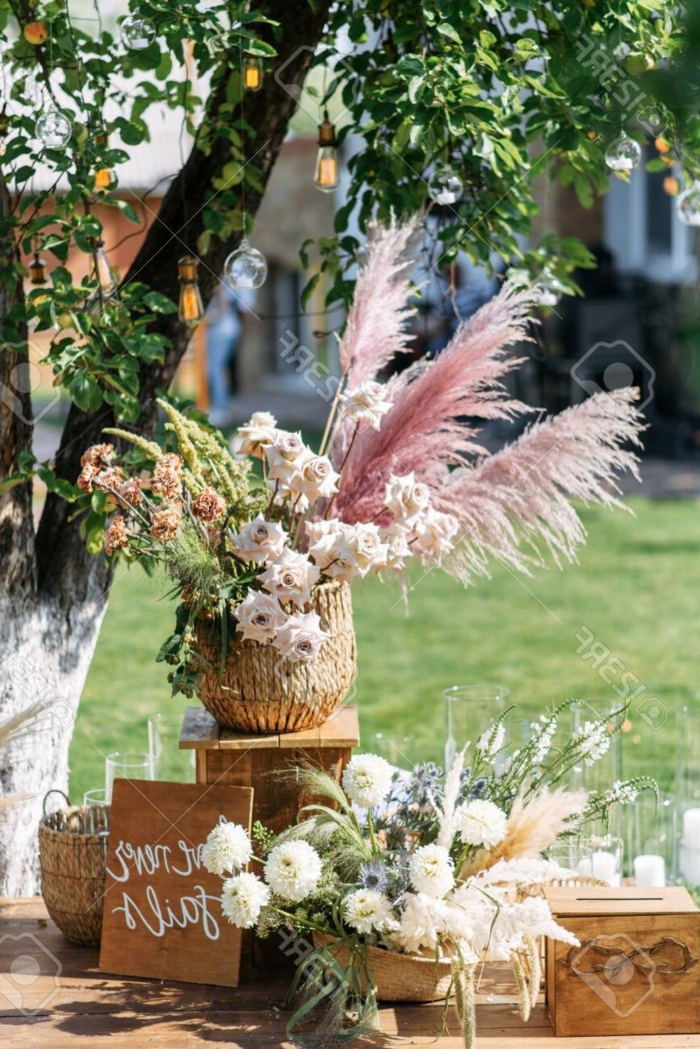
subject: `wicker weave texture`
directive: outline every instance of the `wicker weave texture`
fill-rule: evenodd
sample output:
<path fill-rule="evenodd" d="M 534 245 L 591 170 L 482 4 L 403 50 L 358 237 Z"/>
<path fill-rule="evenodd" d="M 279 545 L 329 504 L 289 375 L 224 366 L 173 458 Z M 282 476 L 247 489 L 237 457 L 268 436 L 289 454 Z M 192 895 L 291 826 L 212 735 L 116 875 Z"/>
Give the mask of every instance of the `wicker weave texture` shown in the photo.
<path fill-rule="evenodd" d="M 101 935 L 106 856 L 106 838 L 102 835 L 82 833 L 85 811 L 84 807 L 75 807 L 64 811 L 52 813 L 42 819 L 39 828 L 39 838 L 42 894 L 49 914 L 62 933 L 74 943 L 93 946 L 99 945 Z"/>
<path fill-rule="evenodd" d="M 447 961 L 436 963 L 434 955 L 426 957 L 396 953 L 385 949 L 369 946 L 366 952 L 369 969 L 377 987 L 377 997 L 379 1001 L 392 1002 L 402 1001 L 415 1002 L 431 1002 L 445 999 L 451 984 L 451 963 Z M 349 949 L 341 940 L 335 940 L 324 934 L 313 933 L 313 942 L 316 947 L 325 946 L 341 967 L 346 968 L 349 961 Z"/>

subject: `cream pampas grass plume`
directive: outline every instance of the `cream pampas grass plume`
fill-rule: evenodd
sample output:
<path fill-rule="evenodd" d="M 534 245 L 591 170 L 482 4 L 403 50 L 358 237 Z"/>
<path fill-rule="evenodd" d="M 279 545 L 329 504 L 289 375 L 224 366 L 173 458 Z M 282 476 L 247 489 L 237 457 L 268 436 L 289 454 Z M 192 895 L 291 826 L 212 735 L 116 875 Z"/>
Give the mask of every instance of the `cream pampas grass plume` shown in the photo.
<path fill-rule="evenodd" d="M 515 800 L 509 819 L 506 838 L 497 846 L 492 849 L 481 849 L 464 865 L 460 875 L 462 879 L 488 869 L 500 860 L 508 861 L 529 857 L 537 857 L 555 841 L 567 828 L 567 822 L 571 817 L 583 812 L 587 803 L 587 791 L 570 792 L 560 789 L 552 791 L 545 787 L 525 803 L 521 797 Z"/>

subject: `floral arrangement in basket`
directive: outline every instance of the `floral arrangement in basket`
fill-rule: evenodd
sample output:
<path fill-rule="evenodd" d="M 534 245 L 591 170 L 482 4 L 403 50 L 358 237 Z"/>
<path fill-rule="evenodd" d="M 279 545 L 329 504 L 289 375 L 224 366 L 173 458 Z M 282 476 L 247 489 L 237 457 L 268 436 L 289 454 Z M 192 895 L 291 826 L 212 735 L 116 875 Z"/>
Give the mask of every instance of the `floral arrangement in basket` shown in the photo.
<path fill-rule="evenodd" d="M 221 909 L 229 922 L 265 937 L 278 928 L 287 936 L 310 937 L 315 946 L 296 975 L 293 988 L 302 992 L 302 1002 L 289 1023 L 289 1034 L 303 1034 L 304 1022 L 313 1023 L 319 1045 L 343 1032 L 361 1034 L 371 1027 L 377 999 L 434 1000 L 454 996 L 466 1047 L 473 1047 L 475 1036 L 474 998 L 478 967 L 487 959 L 510 961 L 516 978 L 521 1013 L 526 1020 L 541 988 L 538 937 L 546 935 L 576 945 L 575 937 L 556 923 L 537 887 L 572 875 L 542 855 L 562 836 L 575 836 L 589 822 L 606 816 L 611 804 L 632 802 L 640 788 L 658 789 L 645 777 L 614 784 L 603 794 L 563 789 L 573 766 L 594 763 L 607 751 L 626 714 L 624 707 L 604 721 L 594 716 L 568 738 L 560 739 L 559 720 L 568 702 L 541 719 L 526 746 L 509 755 L 503 746 L 505 713 L 473 746 L 468 743 L 445 777 L 434 765 L 418 765 L 409 773 L 394 769 L 382 756 L 354 755 L 343 773 L 342 787 L 325 774 L 308 767 L 303 773 L 306 789 L 321 800 L 302 809 L 301 821 L 275 838 L 256 823 L 256 850 L 243 827 L 223 821 L 211 831 L 201 851 L 206 869 L 224 877 Z M 315 1010 L 325 1005 L 325 1018 Z M 258 870 L 243 870 L 253 862 Z"/>
<path fill-rule="evenodd" d="M 433 360 L 420 360 L 382 384 L 377 378 L 407 345 L 407 283 L 416 253 L 416 223 L 374 229 L 340 346 L 341 380 L 319 448 L 313 451 L 298 434 L 281 429 L 269 413 L 259 411 L 237 432 L 229 452 L 221 435 L 159 400 L 168 419 L 169 449 L 122 430 L 106 430 L 134 448 L 119 462 L 112 444 L 95 445 L 84 454 L 78 486 L 100 502 L 93 510 L 113 512 L 104 536 L 105 552 L 164 563 L 182 599 L 175 632 L 164 645 L 160 656 L 176 668 L 170 674 L 174 690 L 211 700 L 221 723 L 248 730 L 304 728 L 324 721 L 343 700 L 352 680 L 356 656 L 348 584 L 371 573 L 404 576 L 412 561 L 441 567 L 466 583 L 487 572 L 490 557 L 526 573 L 549 551 L 557 562 L 573 558 L 586 533 L 568 498 L 620 507 L 613 484 L 618 470 L 637 470 L 629 445 L 639 444 L 640 420 L 629 389 L 599 395 L 548 420 L 536 423 L 500 452 L 490 455 L 477 437 L 485 421 L 510 420 L 532 409 L 510 396 L 502 380 L 522 361 L 506 352 L 508 347 L 526 339 L 536 293 L 506 283 L 500 293 L 458 329 L 448 346 Z M 100 545 L 101 531 L 87 523 L 91 550 Z M 253 706 L 256 691 L 265 694 L 269 716 Z"/>

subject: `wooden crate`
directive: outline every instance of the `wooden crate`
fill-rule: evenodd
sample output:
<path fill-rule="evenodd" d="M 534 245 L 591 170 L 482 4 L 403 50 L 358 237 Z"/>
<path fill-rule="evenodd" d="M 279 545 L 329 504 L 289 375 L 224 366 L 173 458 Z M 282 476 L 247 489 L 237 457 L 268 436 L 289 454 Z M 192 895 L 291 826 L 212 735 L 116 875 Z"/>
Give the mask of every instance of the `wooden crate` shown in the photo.
<path fill-rule="evenodd" d="M 580 947 L 573 947 L 548 939 L 546 947 L 546 1003 L 556 1036 L 569 1036 L 693 1034 L 700 1030 L 700 912 L 685 888 L 646 889 L 636 888 L 545 888 L 545 893 L 556 920 L 579 939 Z"/>
<path fill-rule="evenodd" d="M 246 786 L 254 788 L 253 821 L 258 820 L 277 833 L 296 821 L 299 808 L 311 799 L 302 795 L 295 774 L 301 765 L 310 764 L 323 769 L 339 782 L 353 749 L 360 742 L 357 707 L 343 707 L 321 727 L 294 733 L 259 736 L 238 733 L 221 727 L 203 707 L 187 708 L 179 742 L 180 749 L 194 749 L 196 753 L 196 778 L 198 783 Z"/>

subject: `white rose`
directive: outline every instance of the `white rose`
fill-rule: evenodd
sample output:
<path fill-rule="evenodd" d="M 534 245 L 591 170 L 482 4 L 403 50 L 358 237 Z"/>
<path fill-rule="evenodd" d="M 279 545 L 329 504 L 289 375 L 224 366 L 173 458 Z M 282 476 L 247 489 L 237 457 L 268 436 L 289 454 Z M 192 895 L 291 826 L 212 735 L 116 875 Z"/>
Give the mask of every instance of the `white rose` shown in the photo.
<path fill-rule="evenodd" d="M 424 483 L 415 481 L 415 474 L 412 472 L 403 476 L 391 475 L 385 489 L 385 504 L 395 515 L 398 521 L 412 522 L 427 511 L 430 506 L 430 491 Z"/>
<path fill-rule="evenodd" d="M 335 518 L 330 520 L 306 523 L 306 530 L 309 541 L 309 553 L 318 567 L 328 576 L 343 582 L 350 582 L 359 574 L 355 555 L 348 545 L 348 536 L 352 530 L 350 526 Z"/>
<path fill-rule="evenodd" d="M 278 523 L 265 520 L 262 515 L 258 515 L 255 519 L 245 524 L 238 535 L 232 535 L 231 541 L 235 554 L 242 560 L 249 563 L 263 564 L 279 557 L 289 536 Z"/>
<path fill-rule="evenodd" d="M 260 458 L 263 456 L 263 448 L 272 443 L 276 435 L 276 420 L 273 415 L 267 412 L 255 412 L 248 423 L 238 429 L 231 442 L 231 450 L 234 455 L 241 457 L 248 455 Z"/>
<path fill-rule="evenodd" d="M 279 629 L 284 623 L 287 617 L 275 596 L 251 590 L 247 595 L 235 608 L 235 613 L 238 624 L 237 632 L 244 639 L 250 639 L 263 643 L 273 640 L 276 636 Z"/>
<path fill-rule="evenodd" d="M 379 382 L 367 381 L 355 389 L 347 392 L 341 399 L 345 406 L 345 415 L 359 423 L 364 422 L 376 430 L 380 429 L 382 417 L 393 407 L 393 402 L 383 399 L 384 388 Z"/>
<path fill-rule="evenodd" d="M 320 569 L 312 563 L 307 555 L 285 548 L 276 560 L 272 562 L 261 576 L 260 580 L 265 590 L 271 593 L 283 604 L 291 602 L 300 607 L 311 601 L 311 589 L 320 579 Z"/>
<path fill-rule="evenodd" d="M 459 523 L 453 515 L 440 512 L 431 508 L 416 521 L 414 528 L 417 540 L 413 548 L 419 554 L 437 560 L 454 548 L 454 540 L 459 528 Z"/>
<path fill-rule="evenodd" d="M 301 470 L 306 461 L 312 457 L 312 453 L 304 443 L 299 433 L 278 430 L 272 443 L 264 449 L 268 467 L 268 478 L 273 481 L 278 481 L 288 486 Z"/>
<path fill-rule="evenodd" d="M 405 567 L 405 562 L 413 553 L 408 543 L 406 530 L 401 525 L 395 524 L 388 528 L 380 530 L 382 542 L 387 545 L 386 564 L 388 568 L 400 571 Z"/>
<path fill-rule="evenodd" d="M 280 626 L 273 641 L 274 645 L 284 657 L 294 662 L 313 662 L 316 658 L 322 645 L 331 635 L 321 629 L 319 614 L 313 611 L 305 614 L 299 613 L 285 617 L 285 621 Z"/>
<path fill-rule="evenodd" d="M 345 542 L 349 558 L 354 561 L 358 573 L 362 578 L 371 570 L 376 570 L 387 565 L 388 544 L 383 543 L 379 527 L 370 523 L 359 523 L 350 527 L 345 534 Z"/>
<path fill-rule="evenodd" d="M 305 461 L 298 472 L 289 479 L 289 485 L 293 493 L 306 496 L 311 504 L 321 497 L 329 497 L 338 490 L 337 483 L 341 475 L 334 471 L 330 459 L 326 456 L 313 456 Z"/>

